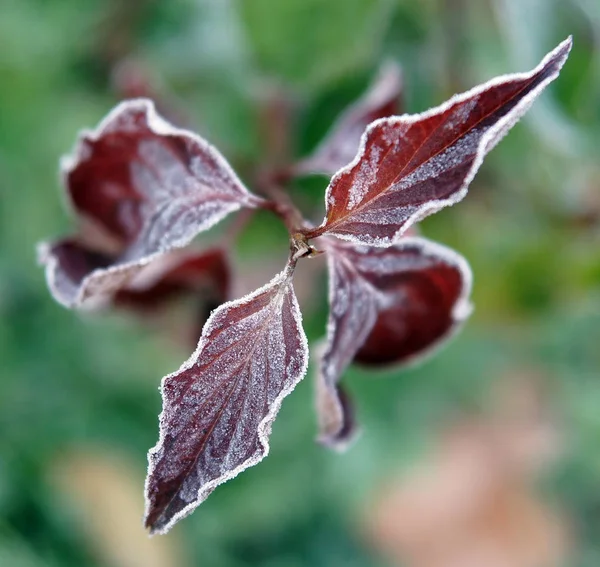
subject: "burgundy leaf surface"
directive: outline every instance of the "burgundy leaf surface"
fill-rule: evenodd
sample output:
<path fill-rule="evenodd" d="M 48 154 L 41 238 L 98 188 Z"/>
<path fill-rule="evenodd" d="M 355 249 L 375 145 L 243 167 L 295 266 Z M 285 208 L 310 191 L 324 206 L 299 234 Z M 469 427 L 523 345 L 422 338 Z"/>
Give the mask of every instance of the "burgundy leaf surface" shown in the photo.
<path fill-rule="evenodd" d="M 249 193 L 225 160 L 214 147 L 195 134 L 172 126 L 157 114 L 151 101 L 140 99 L 122 102 L 101 123 L 96 130 L 82 133 L 71 155 L 62 159 L 63 179 L 71 205 L 85 227 L 94 227 L 94 234 L 112 243 L 109 254 L 96 239 L 90 241 L 81 235 L 66 241 L 41 245 L 41 260 L 46 264 L 49 286 L 57 300 L 68 307 L 78 307 L 94 296 L 109 296 L 142 267 L 165 252 L 187 245 L 197 234 L 208 229 L 230 213 L 244 207 L 256 207 L 261 200 Z"/>
<path fill-rule="evenodd" d="M 320 173 L 332 175 L 352 161 L 359 149 L 361 137 L 368 125 L 376 119 L 397 115 L 401 110 L 399 99 L 403 87 L 401 69 L 395 64 L 390 62 L 381 68 L 377 77 L 366 93 L 354 104 L 345 110 L 341 115 L 321 144 L 316 148 L 315 152 L 300 162 L 294 170 L 298 173 Z"/>
<path fill-rule="evenodd" d="M 153 533 L 164 533 L 201 503 L 216 487 L 264 458 L 269 450 L 268 439 L 273 421 L 284 397 L 288 395 L 305 374 L 308 360 L 307 342 L 301 325 L 301 317 L 291 282 L 293 265 L 289 264 L 286 269 L 268 284 L 244 298 L 223 305 L 213 312 L 205 326 L 196 352 L 178 371 L 164 378 L 162 385 L 163 411 L 160 417 L 160 441 L 149 453 L 149 470 L 146 485 L 147 506 L 145 523 Z"/>
<path fill-rule="evenodd" d="M 390 246 L 412 224 L 446 206 L 454 204 L 464 197 L 468 186 L 486 155 L 518 120 L 547 85 L 556 78 L 569 53 L 572 43 L 570 37 L 544 58 L 540 65 L 530 72 L 498 77 L 465 93 L 453 97 L 443 105 L 420 114 L 380 119 L 371 124 L 362 137 L 360 150 L 354 161 L 334 175 L 326 192 L 326 216 L 321 226 L 309 232 L 309 238 L 326 233 L 359 243 L 377 246 Z"/>
<path fill-rule="evenodd" d="M 403 238 L 399 244 L 386 248 L 361 246 L 328 239 L 325 245 L 330 275 L 329 292 L 330 310 L 326 343 L 321 357 L 317 379 L 317 409 L 320 425 L 320 441 L 329 446 L 343 448 L 351 438 L 354 430 L 349 399 L 340 389 L 338 383 L 344 371 L 352 361 L 371 364 L 407 363 L 425 354 L 451 335 L 470 313 L 469 297 L 471 285 L 471 273 L 467 262 L 454 251 L 420 237 Z"/>

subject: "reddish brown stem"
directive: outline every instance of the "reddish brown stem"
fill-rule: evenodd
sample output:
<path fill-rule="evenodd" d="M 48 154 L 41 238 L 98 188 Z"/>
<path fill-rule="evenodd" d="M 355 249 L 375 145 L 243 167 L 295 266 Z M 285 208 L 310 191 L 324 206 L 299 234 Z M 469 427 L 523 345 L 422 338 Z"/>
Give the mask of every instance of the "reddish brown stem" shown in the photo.
<path fill-rule="evenodd" d="M 323 225 L 315 228 L 304 228 L 299 231 L 304 237 L 307 240 L 315 239 L 323 235 L 325 232 Z"/>
<path fill-rule="evenodd" d="M 277 178 L 273 176 L 271 171 L 262 170 L 256 175 L 255 186 L 266 198 L 260 205 L 264 209 L 270 210 L 280 217 L 284 223 L 290 235 L 301 232 L 307 228 L 307 224 L 302 215 L 289 196 L 283 189 Z"/>
<path fill-rule="evenodd" d="M 305 222 L 302 216 L 291 200 L 281 198 L 281 195 L 286 196 L 282 193 L 276 197 L 272 194 L 271 199 L 263 201 L 262 208 L 271 211 L 281 218 L 287 229 L 290 235 L 303 232 L 303 227 Z"/>

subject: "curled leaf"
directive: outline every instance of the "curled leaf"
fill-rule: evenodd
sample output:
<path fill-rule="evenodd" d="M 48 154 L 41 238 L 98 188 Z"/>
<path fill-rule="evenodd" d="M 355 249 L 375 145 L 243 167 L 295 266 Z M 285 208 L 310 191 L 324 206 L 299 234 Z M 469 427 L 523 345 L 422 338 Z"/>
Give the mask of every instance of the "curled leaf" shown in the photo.
<path fill-rule="evenodd" d="M 214 311 L 205 326 L 197 350 L 178 371 L 164 378 L 162 383 L 163 411 L 160 417 L 160 441 L 149 453 L 149 468 L 146 486 L 147 505 L 145 523 L 153 533 L 164 533 L 201 503 L 219 485 L 262 460 L 269 451 L 268 439 L 273 421 L 284 397 L 288 395 L 305 374 L 308 360 L 307 342 L 301 325 L 301 317 L 291 282 L 293 264 L 288 264 L 286 269 L 265 286 L 239 300 L 224 304 Z"/>
<path fill-rule="evenodd" d="M 463 198 L 484 157 L 519 119 L 548 84 L 556 78 L 570 51 L 572 41 L 570 37 L 555 49 L 531 72 L 498 77 L 465 93 L 453 97 L 442 105 L 420 114 L 385 118 L 376 121 L 369 126 L 362 138 L 360 151 L 353 162 L 336 173 L 332 179 L 326 193 L 326 216 L 321 226 L 307 233 L 309 238 L 328 233 L 353 242 L 376 246 L 390 246 L 412 224 L 446 206 L 452 205 Z"/>
<path fill-rule="evenodd" d="M 294 170 L 298 173 L 320 173 L 332 175 L 352 161 L 359 149 L 361 137 L 368 125 L 374 120 L 398 114 L 400 110 L 399 98 L 403 87 L 401 70 L 399 66 L 390 62 L 381 68 L 374 82 L 359 100 L 344 111 L 323 141 L 312 154 L 300 162 Z"/>
<path fill-rule="evenodd" d="M 174 127 L 157 114 L 151 100 L 137 99 L 121 103 L 101 123 L 96 130 L 82 133 L 71 155 L 62 159 L 63 178 L 69 201 L 85 229 L 77 237 L 41 246 L 41 260 L 45 264 L 49 286 L 56 300 L 68 307 L 80 307 L 90 299 L 109 297 L 143 267 L 165 252 L 185 246 L 199 233 L 208 229 L 229 214 L 243 207 L 256 207 L 261 200 L 250 194 L 218 151 L 203 139 L 188 131 Z M 110 251 L 104 247 L 107 241 L 111 242 Z M 92 226 L 94 238 L 87 237 Z"/>
<path fill-rule="evenodd" d="M 38 247 L 38 261 L 46 267 L 46 278 L 49 289 L 54 299 L 66 307 L 95 307 L 106 303 L 111 295 L 120 288 L 124 286 L 131 277 L 142 268 L 144 264 L 139 265 L 133 264 L 115 265 L 114 257 L 110 254 L 95 251 L 75 238 L 68 238 L 51 243 L 41 243 Z"/>
<path fill-rule="evenodd" d="M 471 273 L 466 261 L 454 251 L 420 237 L 403 238 L 399 244 L 385 249 L 354 245 L 328 239 L 326 243 L 330 276 L 329 292 L 330 310 L 326 343 L 320 362 L 317 378 L 317 409 L 320 425 L 320 442 L 340 449 L 352 438 L 353 429 L 348 408 L 350 403 L 346 394 L 340 394 L 339 381 L 346 367 L 353 361 L 372 364 L 408 363 L 437 347 L 457 329 L 470 313 L 469 297 L 471 286 Z"/>

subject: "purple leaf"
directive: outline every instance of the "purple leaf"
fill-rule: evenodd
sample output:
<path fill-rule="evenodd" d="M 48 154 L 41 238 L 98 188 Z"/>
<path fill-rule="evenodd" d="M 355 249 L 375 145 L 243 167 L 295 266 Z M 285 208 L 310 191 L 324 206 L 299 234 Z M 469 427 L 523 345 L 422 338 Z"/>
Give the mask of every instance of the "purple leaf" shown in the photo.
<path fill-rule="evenodd" d="M 160 417 L 160 441 L 149 453 L 149 470 L 146 485 L 147 505 L 145 523 L 153 533 L 164 533 L 201 503 L 219 485 L 262 460 L 269 451 L 268 439 L 273 421 L 284 397 L 288 395 L 305 374 L 308 360 L 307 342 L 301 325 L 301 316 L 291 282 L 293 267 L 292 263 L 268 284 L 243 298 L 223 305 L 213 312 L 205 326 L 197 350 L 178 371 L 164 378 L 162 383 L 163 411 Z"/>
<path fill-rule="evenodd" d="M 328 233 L 350 241 L 376 246 L 390 246 L 412 224 L 446 206 L 452 205 L 464 197 L 468 186 L 486 155 L 519 119 L 548 84 L 556 78 L 570 51 L 572 40 L 568 38 L 544 58 L 540 65 L 531 72 L 498 77 L 465 93 L 453 97 L 443 105 L 420 114 L 379 119 L 370 125 L 363 136 L 360 150 L 353 162 L 334 175 L 326 193 L 326 216 L 321 226 L 306 233 L 309 238 Z"/>
<path fill-rule="evenodd" d="M 243 207 L 255 207 L 262 201 L 249 193 L 218 151 L 199 136 L 171 125 L 157 114 L 151 101 L 139 99 L 121 103 L 101 123 L 96 130 L 82 133 L 71 155 L 62 159 L 63 178 L 70 203 L 86 228 L 93 227 L 95 235 L 111 242 L 111 253 L 106 253 L 96 237 L 90 242 L 84 234 L 66 241 L 41 245 L 41 261 L 47 265 L 46 273 L 50 288 L 57 300 L 68 307 L 79 307 L 92 298 L 110 296 L 141 268 L 165 252 L 187 245 L 197 234 L 208 229 L 227 215 Z"/>
<path fill-rule="evenodd" d="M 183 247 L 198 233 L 208 229 L 228 214 L 245 206 L 255 206 L 259 200 L 249 193 L 225 160 L 215 148 L 196 134 L 173 126 L 157 114 L 151 101 L 143 99 L 134 99 L 120 104 L 104 119 L 95 131 L 83 132 L 71 155 L 62 159 L 63 175 L 69 198 L 77 213 L 94 220 L 108 231 L 126 242 L 127 248 L 124 255 L 130 259 L 139 258 L 174 247 Z"/>
<path fill-rule="evenodd" d="M 359 149 L 361 137 L 368 125 L 376 119 L 394 115 L 400 112 L 399 98 L 403 87 L 401 69 L 395 64 L 390 62 L 381 68 L 377 77 L 366 93 L 354 104 L 347 108 L 341 115 L 321 144 L 317 147 L 313 154 L 302 160 L 295 168 L 296 173 L 305 174 L 320 173 L 331 175 L 352 161 Z"/>
<path fill-rule="evenodd" d="M 317 408 L 320 425 L 320 441 L 327 445 L 342 448 L 350 441 L 354 430 L 349 411 L 350 402 L 345 394 L 340 394 L 338 383 L 344 371 L 352 361 L 373 364 L 406 363 L 424 355 L 450 336 L 470 313 L 469 297 L 471 285 L 471 273 L 467 263 L 461 256 L 449 249 L 420 237 L 403 238 L 399 244 L 386 248 L 377 248 L 355 245 L 329 239 L 325 242 L 330 275 L 329 292 L 330 310 L 326 343 L 321 357 L 317 379 Z"/>

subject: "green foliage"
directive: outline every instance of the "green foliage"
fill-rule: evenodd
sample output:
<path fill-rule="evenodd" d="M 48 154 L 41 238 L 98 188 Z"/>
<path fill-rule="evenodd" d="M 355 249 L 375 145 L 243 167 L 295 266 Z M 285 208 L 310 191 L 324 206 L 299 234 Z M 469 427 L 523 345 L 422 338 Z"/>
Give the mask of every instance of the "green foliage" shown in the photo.
<path fill-rule="evenodd" d="M 375 63 L 384 34 L 391 7 L 389 0 L 292 0 L 284 2 L 272 2 L 268 0 L 236 0 L 243 24 L 259 69 L 278 79 L 288 80 L 302 89 L 319 88 Z"/>

